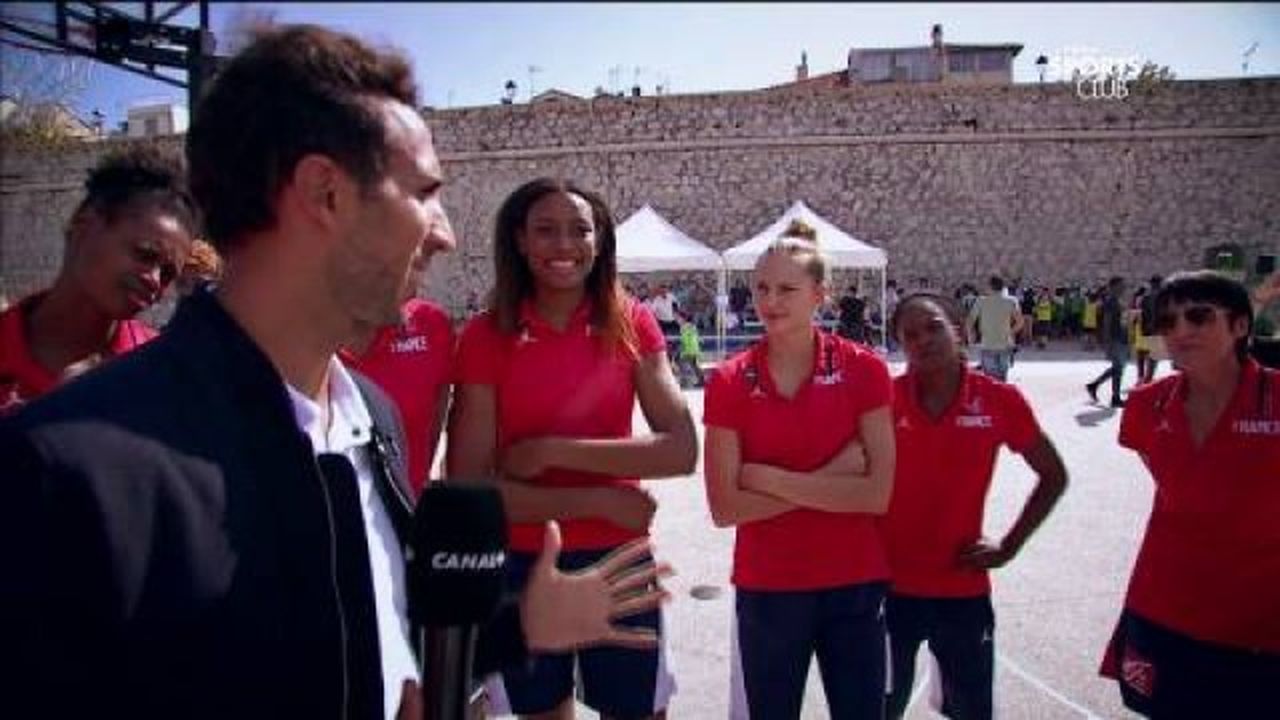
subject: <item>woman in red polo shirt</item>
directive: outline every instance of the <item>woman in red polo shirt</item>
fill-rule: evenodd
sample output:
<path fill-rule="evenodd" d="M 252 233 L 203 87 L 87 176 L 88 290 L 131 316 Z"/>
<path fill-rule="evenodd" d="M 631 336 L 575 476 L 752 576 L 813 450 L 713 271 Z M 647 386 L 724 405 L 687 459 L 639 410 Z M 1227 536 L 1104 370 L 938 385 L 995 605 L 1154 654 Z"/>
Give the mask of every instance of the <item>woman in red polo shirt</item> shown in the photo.
<path fill-rule="evenodd" d="M 795 223 L 759 257 L 755 267 L 753 300 L 766 332 L 763 341 L 722 363 L 710 377 L 705 394 L 706 489 L 713 520 L 720 527 L 737 526 L 732 577 L 736 590 L 735 660 L 732 671 L 732 717 L 799 718 L 810 659 L 816 654 L 831 718 L 882 718 L 886 676 L 882 604 L 890 574 L 874 517 L 886 511 L 895 467 L 890 380 L 886 363 L 867 348 L 820 330 L 813 319 L 827 291 L 827 269 L 812 228 Z"/>
<path fill-rule="evenodd" d="M 187 189 L 182 156 L 152 145 L 135 145 L 105 157 L 87 176 L 85 197 L 72 214 L 66 230 L 63 263 L 51 287 L 28 296 L 0 314 L 0 415 L 53 389 L 57 384 L 154 337 L 156 332 L 134 317 L 155 303 L 182 268 L 197 230 L 197 211 Z"/>
<path fill-rule="evenodd" d="M 630 541 L 646 535 L 655 505 L 638 480 L 689 474 L 696 464 L 696 437 L 689 412 L 666 357 L 665 341 L 651 312 L 625 294 L 617 278 L 615 233 L 611 213 L 600 197 L 567 181 L 542 178 L 523 185 L 505 200 L 495 221 L 495 285 L 489 309 L 469 322 L 461 333 L 455 370 L 455 391 L 448 432 L 447 470 L 454 477 L 497 475 L 511 525 L 508 574 L 513 587 L 520 588 L 541 545 L 545 521 L 558 520 L 564 537 L 559 567 L 569 570 L 583 568 Z M 661 717 L 674 687 L 660 645 L 656 650 L 602 647 L 561 655 L 540 655 L 528 667 L 508 671 L 489 687 L 494 712 L 553 718 L 572 718 L 575 656 L 583 682 L 583 701 L 606 717 Z M 655 611 L 624 619 L 624 623 L 660 634 L 661 616 Z M 637 397 L 652 433 L 631 437 L 633 410 Z"/>
<path fill-rule="evenodd" d="M 1259 717 L 1276 708 L 1276 688 L 1280 683 L 1280 372 L 1263 368 L 1248 356 L 1248 340 L 1254 316 L 1249 297 L 1242 284 L 1210 270 L 1175 274 L 1156 292 L 1155 328 L 1163 337 L 1177 373 L 1131 391 L 1122 417 L 1119 443 L 1137 452 L 1154 479 L 1155 495 L 1151 514 L 1131 576 L 1120 621 L 1103 663 L 1103 674 L 1118 680 L 1125 705 L 1152 718 Z"/>
<path fill-rule="evenodd" d="M 960 347 L 958 314 L 949 299 L 930 293 L 916 293 L 900 301 L 890 325 L 907 357 L 907 371 L 894 380 L 895 437 L 898 449 L 893 497 L 882 525 L 893 581 L 885 609 L 892 659 L 892 678 L 886 718 L 901 719 L 909 702 L 919 646 L 926 641 L 938 665 L 943 715 L 958 720 L 988 720 L 993 716 L 994 619 L 988 570 L 1008 564 L 1049 513 L 1066 487 L 1066 472 L 1058 452 L 1044 434 L 1018 388 L 970 369 Z M 1039 479 L 1010 530 L 998 542 L 982 536 L 985 502 L 1001 445 L 1021 454 Z"/>

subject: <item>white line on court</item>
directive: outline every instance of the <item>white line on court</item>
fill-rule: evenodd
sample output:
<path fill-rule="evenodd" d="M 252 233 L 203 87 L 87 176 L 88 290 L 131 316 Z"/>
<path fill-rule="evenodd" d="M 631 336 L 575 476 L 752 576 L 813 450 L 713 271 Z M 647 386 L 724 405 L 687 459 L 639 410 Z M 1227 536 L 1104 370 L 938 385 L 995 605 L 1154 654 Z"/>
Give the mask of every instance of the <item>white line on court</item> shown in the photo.
<path fill-rule="evenodd" d="M 1012 661 L 1006 656 L 1000 653 L 996 653 L 997 660 L 1015 674 L 1041 690 L 1051 697 L 1080 713 L 1088 720 L 1103 720 L 1100 716 L 1089 709 L 1073 701 L 1054 689 L 1031 673 Z"/>

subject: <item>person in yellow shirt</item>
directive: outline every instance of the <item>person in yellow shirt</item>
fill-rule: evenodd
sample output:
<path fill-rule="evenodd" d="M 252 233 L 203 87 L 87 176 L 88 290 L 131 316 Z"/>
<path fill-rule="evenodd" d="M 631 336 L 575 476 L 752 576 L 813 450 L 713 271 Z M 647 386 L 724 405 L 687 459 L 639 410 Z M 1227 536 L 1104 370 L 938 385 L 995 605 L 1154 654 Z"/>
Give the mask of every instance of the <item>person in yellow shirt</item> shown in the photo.
<path fill-rule="evenodd" d="M 1083 305 L 1082 326 L 1086 350 L 1092 350 L 1096 346 L 1097 336 L 1099 303 L 1095 292 L 1091 291 L 1087 296 Z"/>
<path fill-rule="evenodd" d="M 1035 320 L 1033 329 L 1037 348 L 1042 349 L 1046 348 L 1046 341 L 1050 334 L 1053 316 L 1053 306 L 1048 289 L 1041 289 L 1034 308 L 1034 316 Z"/>

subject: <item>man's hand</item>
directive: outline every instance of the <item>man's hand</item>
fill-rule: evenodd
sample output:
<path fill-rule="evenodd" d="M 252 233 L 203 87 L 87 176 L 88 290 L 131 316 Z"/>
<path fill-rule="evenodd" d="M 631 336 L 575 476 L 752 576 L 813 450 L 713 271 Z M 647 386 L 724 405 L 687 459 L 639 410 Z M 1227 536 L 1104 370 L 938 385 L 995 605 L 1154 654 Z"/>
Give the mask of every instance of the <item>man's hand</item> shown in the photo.
<path fill-rule="evenodd" d="M 983 570 L 999 568 L 1008 563 L 1016 555 L 1016 550 L 1006 548 L 1001 544 L 984 537 L 961 551 L 957 559 L 961 566 L 975 570 Z"/>
<path fill-rule="evenodd" d="M 671 597 L 657 582 L 673 574 L 669 564 L 651 562 L 636 566 L 637 562 L 651 556 L 648 538 L 632 541 L 593 565 L 581 571 L 566 573 L 555 568 L 560 549 L 560 534 L 558 525 L 552 521 L 546 525 L 543 549 L 536 562 L 520 601 L 521 618 L 528 648 L 537 651 L 561 651 L 601 644 L 644 649 L 656 647 L 658 638 L 651 629 L 625 628 L 613 624 L 613 620 L 654 609 Z"/>
<path fill-rule="evenodd" d="M 598 506 L 597 515 L 617 525 L 632 530 L 643 531 L 648 529 L 657 508 L 657 501 L 643 488 L 630 486 L 606 486 L 591 489 L 595 493 Z"/>
<path fill-rule="evenodd" d="M 508 447 L 502 455 L 500 467 L 503 472 L 515 478 L 526 479 L 539 475 L 553 465 L 553 452 L 555 445 L 555 438 L 533 438 L 514 443 Z"/>

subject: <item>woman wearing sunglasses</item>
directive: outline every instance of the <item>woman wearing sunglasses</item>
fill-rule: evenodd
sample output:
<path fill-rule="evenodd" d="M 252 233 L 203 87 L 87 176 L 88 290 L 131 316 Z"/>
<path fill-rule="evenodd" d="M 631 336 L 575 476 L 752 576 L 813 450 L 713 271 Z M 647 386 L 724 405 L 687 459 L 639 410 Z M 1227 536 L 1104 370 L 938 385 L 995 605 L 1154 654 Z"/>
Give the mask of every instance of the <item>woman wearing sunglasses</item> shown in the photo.
<path fill-rule="evenodd" d="M 1177 373 L 1132 391 L 1123 412 L 1119 442 L 1138 453 L 1155 481 L 1153 509 L 1131 577 L 1121 618 L 1103 663 L 1102 673 L 1118 680 L 1125 705 L 1149 717 L 1250 717 L 1274 703 L 1274 688 L 1280 684 L 1280 372 L 1262 368 L 1246 354 L 1253 314 L 1248 294 L 1240 283 L 1209 270 L 1176 274 L 1159 290 L 1155 300 L 1155 329 L 1163 337 Z"/>

